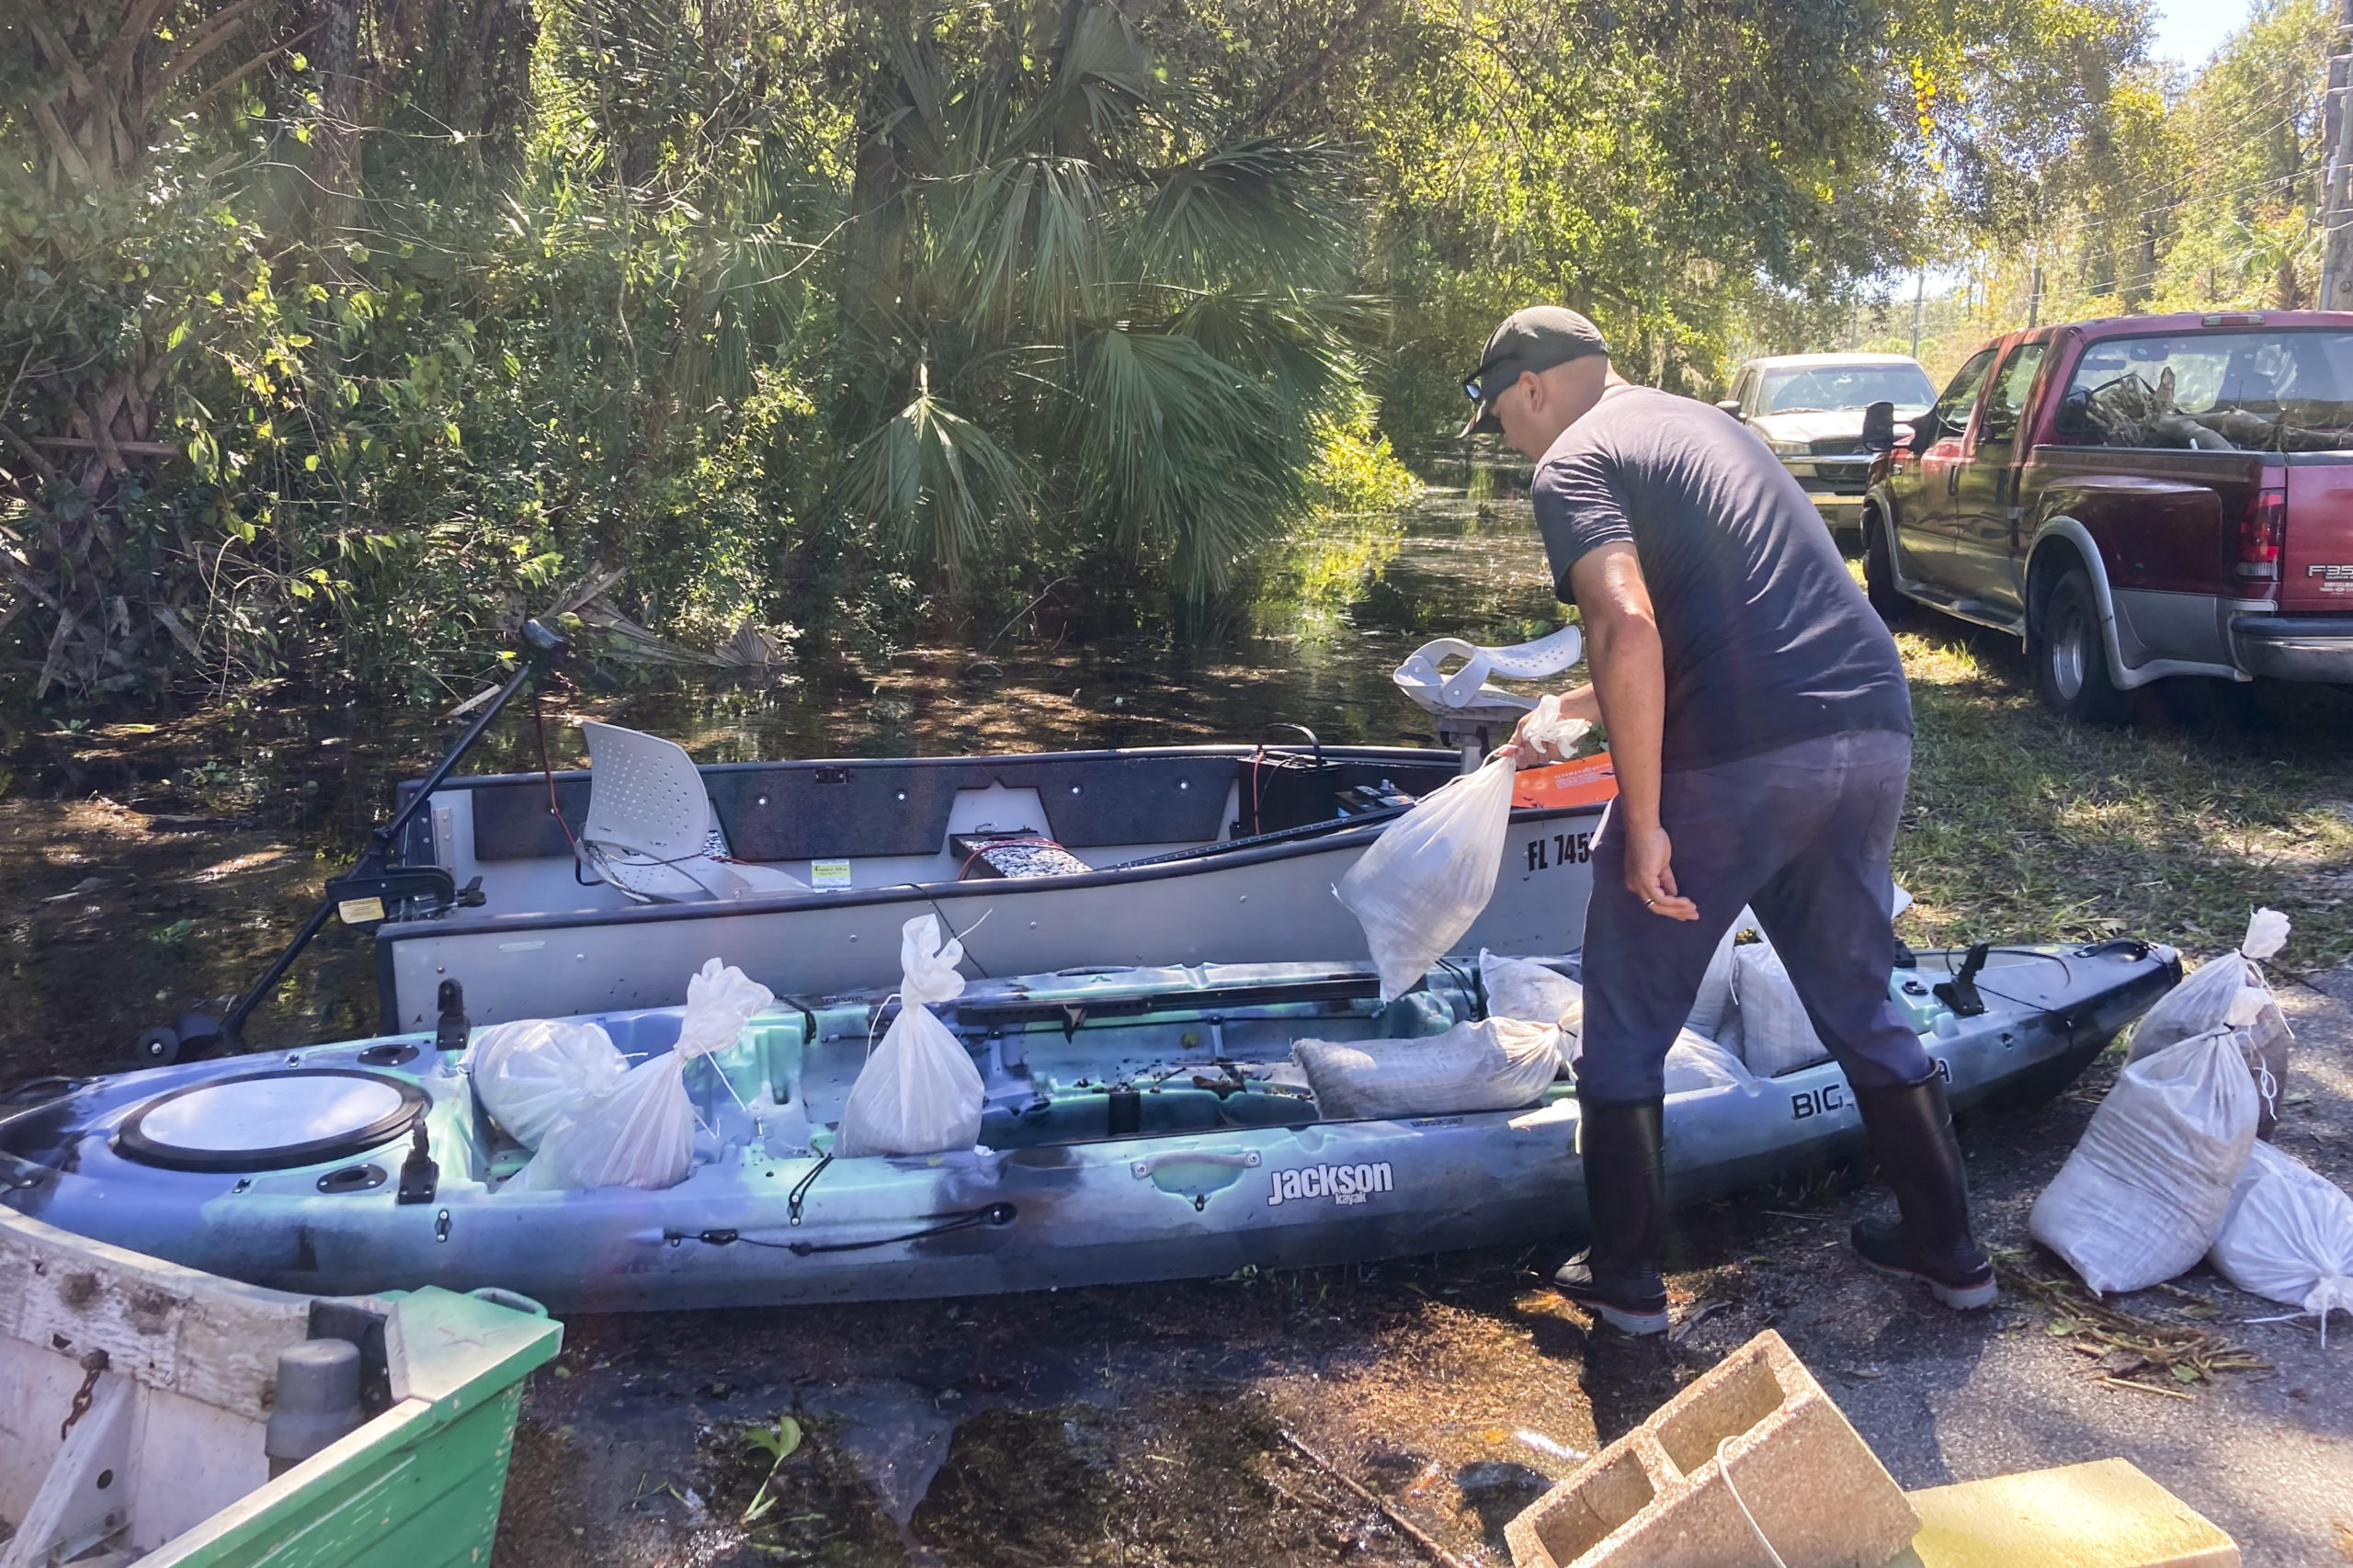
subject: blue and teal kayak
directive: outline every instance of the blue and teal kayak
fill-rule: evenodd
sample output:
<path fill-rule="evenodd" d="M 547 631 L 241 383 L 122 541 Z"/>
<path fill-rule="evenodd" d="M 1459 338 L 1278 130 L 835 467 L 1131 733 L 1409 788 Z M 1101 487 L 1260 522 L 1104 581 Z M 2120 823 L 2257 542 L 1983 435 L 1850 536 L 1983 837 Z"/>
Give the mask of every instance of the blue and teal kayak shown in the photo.
<path fill-rule="evenodd" d="M 504 1286 L 563 1310 L 644 1310 L 967 1295 L 1322 1265 L 1567 1236 L 1585 1222 L 1573 1087 L 1565 1079 L 1518 1110 L 1326 1120 L 1288 1064 L 1294 1040 L 1360 1040 L 1404 1033 L 1368 968 L 1288 963 L 1085 971 L 977 983 L 935 1011 L 972 1053 L 989 1096 L 977 1147 L 924 1157 L 828 1157 L 843 1099 L 896 1004 L 874 992 L 785 1002 L 750 1020 L 733 1049 L 689 1064 L 684 1077 L 702 1128 L 692 1174 L 669 1189 L 535 1190 L 515 1177 L 529 1157 L 478 1106 L 457 1051 L 413 1033 L 72 1082 L 0 1121 L 0 1184 L 6 1205 L 49 1224 L 258 1285 L 314 1294 Z M 1995 948 L 1958 988 L 1959 952 L 1927 952 L 1890 979 L 1962 1108 L 2052 1095 L 2180 977 L 2170 950 L 2121 940 L 2091 946 Z M 1680 1203 L 1734 1190 L 1859 1147 L 1861 1124 L 1840 1072 L 1826 1061 L 1786 1074 L 1671 1096 L 1666 1111 L 1671 1196 Z M 1472 968 L 1443 963 L 1409 1002 L 1420 1033 L 1484 1015 L 1484 995 Z M 679 1031 L 679 1008 L 591 1014 L 632 1060 L 667 1051 Z"/>

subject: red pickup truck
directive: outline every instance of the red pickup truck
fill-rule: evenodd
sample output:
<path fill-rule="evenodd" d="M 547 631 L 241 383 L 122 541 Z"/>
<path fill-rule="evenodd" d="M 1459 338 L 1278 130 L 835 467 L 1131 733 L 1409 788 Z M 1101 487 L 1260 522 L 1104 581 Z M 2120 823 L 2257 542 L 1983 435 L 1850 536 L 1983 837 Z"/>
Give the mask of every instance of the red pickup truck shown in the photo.
<path fill-rule="evenodd" d="M 2104 319 L 2034 329 L 2000 337 L 1975 353 L 1901 443 L 1885 403 L 1867 415 L 1866 443 L 1880 450 L 1863 513 L 1866 579 L 1872 604 L 1892 619 L 1917 603 L 2021 637 L 2045 704 L 2078 721 L 2121 721 L 2128 690 L 2176 675 L 2353 683 L 2353 312 L 2270 312 Z"/>

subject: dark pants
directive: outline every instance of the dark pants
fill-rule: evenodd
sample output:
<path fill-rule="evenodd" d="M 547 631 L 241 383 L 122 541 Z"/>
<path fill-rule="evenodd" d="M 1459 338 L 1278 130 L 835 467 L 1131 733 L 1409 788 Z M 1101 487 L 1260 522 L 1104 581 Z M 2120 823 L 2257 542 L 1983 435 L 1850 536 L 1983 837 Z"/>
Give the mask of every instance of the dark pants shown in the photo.
<path fill-rule="evenodd" d="M 1715 946 L 1746 904 L 1782 959 L 1816 1031 L 1856 1087 L 1891 1087 L 1919 1082 L 1934 1064 L 1887 993 L 1896 945 L 1890 923 L 1890 855 L 1908 775 L 1910 739 L 1893 732 L 1859 731 L 1827 736 L 1716 767 L 1668 772 L 1662 777 L 1661 822 L 1671 841 L 1671 871 L 1679 892 L 1697 904 L 1700 918 L 1688 923 L 1654 915 L 1625 886 L 1623 846 L 1613 804 L 1592 850 L 1593 883 L 1582 965 L 1586 1006 L 1579 1095 L 1604 1103 L 1629 1103 L 1662 1095 L 1664 1058 L 1689 1012 Z"/>

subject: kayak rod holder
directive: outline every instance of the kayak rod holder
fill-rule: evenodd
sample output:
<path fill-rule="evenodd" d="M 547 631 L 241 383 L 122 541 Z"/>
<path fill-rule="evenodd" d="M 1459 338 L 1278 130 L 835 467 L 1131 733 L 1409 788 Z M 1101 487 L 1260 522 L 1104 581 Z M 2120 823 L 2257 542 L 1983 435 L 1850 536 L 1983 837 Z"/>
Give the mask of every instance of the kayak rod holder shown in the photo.
<path fill-rule="evenodd" d="M 524 687 L 541 680 L 570 652 L 570 642 L 534 618 L 523 624 L 519 666 L 392 818 L 371 830 L 368 846 L 348 871 L 329 879 L 320 903 L 259 979 L 236 1000 L 210 1031 L 234 1051 L 244 1052 L 242 1028 L 332 917 L 347 905 L 365 905 L 373 915 L 353 923 L 373 925 L 385 917 L 384 898 L 436 897 L 446 906 L 480 904 L 483 900 L 477 884 L 458 890 L 446 868 L 388 868 L 392 848 L 438 790 Z M 134 1051 L 142 1066 L 164 1065 L 176 1060 L 184 1048 L 205 1037 L 211 1020 L 192 1013 L 182 1017 L 176 1027 L 151 1028 L 141 1036 Z"/>

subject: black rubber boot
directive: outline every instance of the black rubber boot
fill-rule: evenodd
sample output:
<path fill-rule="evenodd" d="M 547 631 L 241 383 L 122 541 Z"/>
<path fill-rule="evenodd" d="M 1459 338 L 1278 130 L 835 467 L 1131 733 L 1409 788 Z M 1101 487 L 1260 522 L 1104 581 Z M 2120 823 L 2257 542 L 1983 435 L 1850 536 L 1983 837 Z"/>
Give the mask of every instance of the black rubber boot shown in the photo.
<path fill-rule="evenodd" d="M 1854 1090 L 1871 1151 L 1897 1200 L 1902 1221 L 1863 1221 L 1852 1227 L 1851 1242 L 1864 1263 L 1882 1272 L 1923 1280 L 1940 1302 L 1957 1310 L 1974 1310 L 1990 1304 L 1998 1294 L 1991 1264 L 1971 1236 L 1965 1174 L 1940 1075 L 1932 1075 L 1923 1082 L 1900 1087 Z"/>
<path fill-rule="evenodd" d="M 1665 1292 L 1660 1272 L 1664 1228 L 1663 1100 L 1656 1098 L 1627 1104 L 1600 1104 L 1581 1098 L 1580 1146 L 1591 1221 L 1591 1245 L 1555 1272 L 1552 1282 L 1563 1294 L 1623 1334 L 1641 1335 L 1662 1334 L 1668 1326 Z"/>

